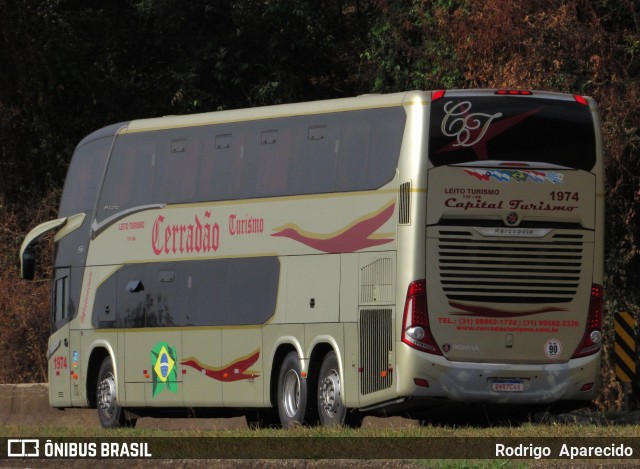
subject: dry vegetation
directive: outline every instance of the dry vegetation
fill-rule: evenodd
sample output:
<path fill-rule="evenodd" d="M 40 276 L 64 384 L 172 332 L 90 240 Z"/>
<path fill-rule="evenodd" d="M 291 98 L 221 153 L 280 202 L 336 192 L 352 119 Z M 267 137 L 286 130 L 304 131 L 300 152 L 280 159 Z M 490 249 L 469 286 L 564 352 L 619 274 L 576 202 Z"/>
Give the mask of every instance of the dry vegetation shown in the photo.
<path fill-rule="evenodd" d="M 37 274 L 38 281 L 32 282 L 21 281 L 17 254 L 25 232 L 25 220 L 31 227 L 56 217 L 58 191 L 52 191 L 51 196 L 36 207 L 7 207 L 0 195 L 0 245 L 3 249 L 0 253 L 0 334 L 0 383 L 43 382 L 47 381 L 46 356 L 47 339 L 49 332 L 49 312 L 50 284 L 53 243 L 50 237 L 40 241 L 39 257 L 41 269 Z"/>

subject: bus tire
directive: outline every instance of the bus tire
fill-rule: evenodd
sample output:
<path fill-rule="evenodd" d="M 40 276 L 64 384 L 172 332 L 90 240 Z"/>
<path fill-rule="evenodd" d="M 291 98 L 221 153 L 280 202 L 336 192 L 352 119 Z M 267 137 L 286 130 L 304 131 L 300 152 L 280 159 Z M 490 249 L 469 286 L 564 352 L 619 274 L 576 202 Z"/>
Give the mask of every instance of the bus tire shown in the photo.
<path fill-rule="evenodd" d="M 116 381 L 111 358 L 108 355 L 102 362 L 99 371 L 97 381 L 96 401 L 99 418 L 102 428 L 135 427 L 137 419 L 127 417 L 125 409 L 119 406 L 116 399 Z"/>
<path fill-rule="evenodd" d="M 350 411 L 342 404 L 342 385 L 337 357 L 333 350 L 325 356 L 321 366 L 318 378 L 317 401 L 318 412 L 321 425 L 326 427 L 341 426 L 359 427 L 362 423 L 362 419 L 359 413 L 355 411 Z"/>
<path fill-rule="evenodd" d="M 289 428 L 307 424 L 307 419 L 308 396 L 307 381 L 301 376 L 300 363 L 297 353 L 294 350 L 285 356 L 280 369 L 277 392 L 278 412 L 282 426 L 285 428 Z"/>

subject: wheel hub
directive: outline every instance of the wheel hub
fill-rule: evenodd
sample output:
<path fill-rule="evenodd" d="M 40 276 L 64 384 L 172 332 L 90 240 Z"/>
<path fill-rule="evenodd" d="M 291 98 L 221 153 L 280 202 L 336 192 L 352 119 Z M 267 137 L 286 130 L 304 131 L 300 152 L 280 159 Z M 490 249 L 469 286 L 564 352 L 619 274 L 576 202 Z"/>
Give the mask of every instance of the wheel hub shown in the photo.
<path fill-rule="evenodd" d="M 106 377 L 99 383 L 98 390 L 98 404 L 99 406 L 105 414 L 111 416 L 113 413 L 115 405 L 115 398 L 116 392 L 115 385 L 115 381 L 111 375 Z"/>
<path fill-rule="evenodd" d="M 320 404 L 327 412 L 336 413 L 340 405 L 340 396 L 341 388 L 339 376 L 335 370 L 332 370 L 322 381 L 320 389 Z"/>
<path fill-rule="evenodd" d="M 289 418 L 294 418 L 298 411 L 300 403 L 300 379 L 297 373 L 293 370 L 289 370 L 284 378 L 283 395 L 282 400 L 283 398 L 284 410 Z"/>

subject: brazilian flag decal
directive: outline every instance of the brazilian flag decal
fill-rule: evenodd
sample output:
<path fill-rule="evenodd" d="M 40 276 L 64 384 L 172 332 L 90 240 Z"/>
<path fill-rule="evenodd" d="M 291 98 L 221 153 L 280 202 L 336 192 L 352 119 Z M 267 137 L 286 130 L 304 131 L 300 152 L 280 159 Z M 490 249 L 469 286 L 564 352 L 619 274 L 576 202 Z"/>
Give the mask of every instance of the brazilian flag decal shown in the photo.
<path fill-rule="evenodd" d="M 176 393 L 177 391 L 177 367 L 176 369 L 177 356 L 175 348 L 170 346 L 165 342 L 160 342 L 155 345 L 151 351 L 150 358 L 151 356 L 152 377 L 153 381 L 152 394 L 154 397 L 164 389 Z"/>

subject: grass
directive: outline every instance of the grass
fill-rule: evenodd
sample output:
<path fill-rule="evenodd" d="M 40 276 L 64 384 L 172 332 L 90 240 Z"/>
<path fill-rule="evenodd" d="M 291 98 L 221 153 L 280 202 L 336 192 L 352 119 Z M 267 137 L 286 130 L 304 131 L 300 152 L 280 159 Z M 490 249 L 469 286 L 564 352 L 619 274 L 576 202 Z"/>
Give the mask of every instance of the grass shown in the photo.
<path fill-rule="evenodd" d="M 20 425 L 0 427 L 0 438 L 61 438 L 70 441 L 149 441 L 154 456 L 174 460 L 197 461 L 181 467 L 209 467 L 205 463 L 215 459 L 224 467 L 244 467 L 235 463 L 260 460 L 259 468 L 277 467 L 287 460 L 286 467 L 356 467 L 355 463 L 364 461 L 364 467 L 389 467 L 390 458 L 394 467 L 425 467 L 439 469 L 465 469 L 469 468 L 490 469 L 554 465 L 575 464 L 622 464 L 637 463 L 638 459 L 562 459 L 506 458 L 495 459 L 493 454 L 495 443 L 554 446 L 553 455 L 558 455 L 561 444 L 580 445 L 585 438 L 597 438 L 600 445 L 605 446 L 621 442 L 621 437 L 628 446 L 640 438 L 640 425 L 591 425 L 526 423 L 518 426 L 498 426 L 489 428 L 436 426 L 389 428 L 366 427 L 359 429 L 339 428 L 303 427 L 286 430 L 273 429 L 255 430 L 164 430 L 156 428 L 122 429 L 113 430 L 98 428 Z M 145 461 L 139 460 L 134 467 L 159 467 L 168 460 L 154 459 Z M 636 458 L 640 452 L 634 445 Z"/>
<path fill-rule="evenodd" d="M 305 438 L 372 437 L 430 438 L 453 437 L 534 438 L 554 438 L 606 437 L 610 438 L 629 437 L 640 438 L 640 425 L 578 425 L 558 424 L 542 425 L 526 423 L 515 427 L 500 426 L 487 428 L 467 427 L 441 427 L 437 426 L 386 428 L 367 427 L 358 429 L 344 428 L 302 427 L 287 430 L 275 429 L 249 430 L 168 430 L 149 428 L 102 429 L 96 423 L 95 427 L 26 426 L 18 425 L 0 427 L 0 437 L 36 436 L 41 437 L 92 437 L 99 438 L 122 437 L 150 438 L 155 437 L 207 437 L 258 438 L 262 437 L 279 438 L 301 437 Z"/>
<path fill-rule="evenodd" d="M 580 445 L 584 438 L 597 438 L 603 447 L 623 440 L 627 446 L 639 441 L 640 425 L 608 425 L 604 426 L 555 424 L 547 425 L 525 424 L 517 427 L 493 427 L 489 428 L 432 426 L 399 428 L 297 428 L 289 430 L 268 429 L 263 430 L 163 430 L 152 428 L 108 430 L 96 427 L 90 428 L 46 426 L 9 426 L 0 428 L 0 438 L 41 438 L 50 438 L 54 441 L 95 441 L 99 445 L 103 442 L 149 442 L 153 456 L 165 459 L 137 460 L 135 467 L 158 467 L 158 463 L 176 459 L 196 461 L 183 467 L 208 467 L 203 462 L 224 461 L 224 467 L 235 467 L 234 462 L 244 461 L 261 468 L 276 467 L 286 459 L 288 467 L 333 467 L 351 466 L 359 461 L 366 463 L 364 467 L 389 467 L 389 460 L 393 460 L 393 465 L 442 469 L 497 469 L 507 467 L 521 468 L 556 463 L 626 464 L 639 462 L 640 448 L 634 444 L 634 459 L 575 459 L 559 458 L 559 447 L 564 443 Z M 513 445 L 553 446 L 552 459 L 518 458 L 495 458 L 495 446 L 497 442 Z"/>

